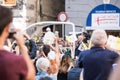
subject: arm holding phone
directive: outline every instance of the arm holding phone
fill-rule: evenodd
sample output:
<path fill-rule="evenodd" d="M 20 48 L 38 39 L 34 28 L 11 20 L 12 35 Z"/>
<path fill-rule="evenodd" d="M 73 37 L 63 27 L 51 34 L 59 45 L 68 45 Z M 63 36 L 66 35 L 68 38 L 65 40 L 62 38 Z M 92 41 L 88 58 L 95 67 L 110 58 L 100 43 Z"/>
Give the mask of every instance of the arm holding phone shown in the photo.
<path fill-rule="evenodd" d="M 23 39 L 23 35 L 21 31 L 17 30 L 19 31 L 16 31 L 16 35 L 15 33 L 14 36 L 17 42 L 20 49 L 20 51 L 22 54 L 24 59 L 25 59 L 28 69 L 28 73 L 26 79 L 27 80 L 34 80 L 35 76 L 35 71 L 34 66 L 31 59 L 30 58 L 28 54 L 28 52 L 27 48 L 24 43 Z"/>

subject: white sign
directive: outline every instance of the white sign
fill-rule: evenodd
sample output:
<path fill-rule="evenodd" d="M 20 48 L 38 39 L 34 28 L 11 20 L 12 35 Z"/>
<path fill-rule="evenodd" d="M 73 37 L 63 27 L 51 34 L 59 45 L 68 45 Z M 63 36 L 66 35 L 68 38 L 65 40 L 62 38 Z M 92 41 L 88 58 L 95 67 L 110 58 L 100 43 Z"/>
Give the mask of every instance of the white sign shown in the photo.
<path fill-rule="evenodd" d="M 103 28 L 108 27 L 106 28 L 113 27 L 119 27 L 120 23 L 119 24 L 120 20 L 120 16 L 119 13 L 105 13 L 101 14 L 97 13 L 98 14 L 92 14 L 92 27 L 105 27 Z"/>
<path fill-rule="evenodd" d="M 114 37 L 116 36 L 109 35 L 108 38 L 107 44 L 112 48 L 118 50 L 120 50 L 120 38 L 118 37 Z"/>
<path fill-rule="evenodd" d="M 105 4 L 109 4 L 110 2 L 110 0 L 103 0 L 104 5 Z"/>

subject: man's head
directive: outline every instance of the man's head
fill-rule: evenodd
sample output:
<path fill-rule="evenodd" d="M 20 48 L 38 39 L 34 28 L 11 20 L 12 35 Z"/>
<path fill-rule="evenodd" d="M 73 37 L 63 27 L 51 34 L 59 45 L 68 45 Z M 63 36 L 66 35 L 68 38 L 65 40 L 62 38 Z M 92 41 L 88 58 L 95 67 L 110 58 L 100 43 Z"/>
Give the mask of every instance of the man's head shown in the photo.
<path fill-rule="evenodd" d="M 106 44 L 107 40 L 107 35 L 105 31 L 103 30 L 98 29 L 98 30 L 93 31 L 91 38 L 91 41 L 94 46 L 104 46 Z"/>
<path fill-rule="evenodd" d="M 7 25 L 9 25 L 12 21 L 13 17 L 12 14 L 13 16 L 11 9 L 8 8 L 0 5 L 0 36 L 1 36 L 3 32 Z"/>
<path fill-rule="evenodd" d="M 79 35 L 78 37 L 78 41 L 81 43 L 83 41 L 84 37 L 83 35 Z"/>
<path fill-rule="evenodd" d="M 50 61 L 46 58 L 41 57 L 41 58 L 38 59 L 36 63 L 36 66 L 38 71 L 47 72 L 49 69 L 50 65 Z"/>
<path fill-rule="evenodd" d="M 48 26 L 46 29 L 47 32 L 51 31 L 51 30 Z"/>

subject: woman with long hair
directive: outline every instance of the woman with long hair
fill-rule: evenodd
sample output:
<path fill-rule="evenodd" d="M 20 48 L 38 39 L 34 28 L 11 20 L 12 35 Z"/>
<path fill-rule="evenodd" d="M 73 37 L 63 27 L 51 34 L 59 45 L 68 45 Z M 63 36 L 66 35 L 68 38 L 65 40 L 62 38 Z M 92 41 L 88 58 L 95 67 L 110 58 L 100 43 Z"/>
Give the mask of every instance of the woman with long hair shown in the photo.
<path fill-rule="evenodd" d="M 71 63 L 71 59 L 69 55 L 63 55 L 62 59 L 60 63 L 59 71 L 57 76 L 57 80 L 67 80 L 67 72 L 69 71 Z"/>

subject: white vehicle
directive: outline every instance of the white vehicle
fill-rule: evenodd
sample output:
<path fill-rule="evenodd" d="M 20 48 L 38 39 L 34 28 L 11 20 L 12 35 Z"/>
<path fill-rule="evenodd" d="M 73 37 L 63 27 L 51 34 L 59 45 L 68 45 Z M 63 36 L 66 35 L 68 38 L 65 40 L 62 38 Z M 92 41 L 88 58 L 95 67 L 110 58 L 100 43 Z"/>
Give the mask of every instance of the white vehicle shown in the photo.
<path fill-rule="evenodd" d="M 39 22 L 32 24 L 28 26 L 23 30 L 24 32 L 30 29 L 31 28 L 35 28 L 36 26 L 36 30 L 31 34 L 31 38 L 33 38 L 34 34 L 35 36 L 36 34 L 41 32 L 42 31 L 42 27 L 43 28 L 50 25 L 54 25 L 54 27 L 57 27 L 55 25 L 61 24 L 62 25 L 70 25 L 72 29 L 72 33 L 73 39 L 73 41 L 75 36 L 76 36 L 75 29 L 75 25 L 71 22 L 65 22 L 51 21 L 46 21 L 42 22 Z M 72 53 L 72 57 L 74 58 L 75 42 L 74 40 L 73 42 L 72 50 L 73 48 Z"/>

